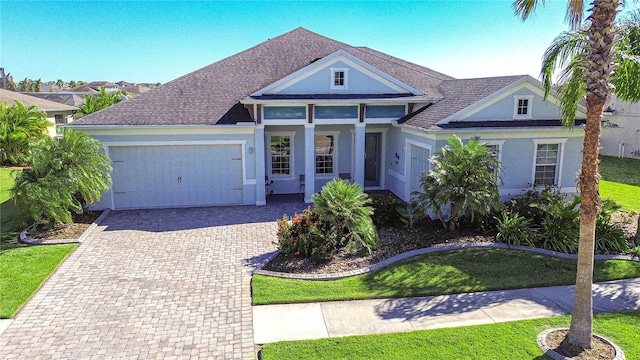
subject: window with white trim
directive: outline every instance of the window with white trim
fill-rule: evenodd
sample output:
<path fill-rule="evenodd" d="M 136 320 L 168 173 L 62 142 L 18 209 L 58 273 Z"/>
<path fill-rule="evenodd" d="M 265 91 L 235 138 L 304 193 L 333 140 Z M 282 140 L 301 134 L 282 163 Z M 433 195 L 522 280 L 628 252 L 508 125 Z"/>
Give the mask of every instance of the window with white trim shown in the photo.
<path fill-rule="evenodd" d="M 516 95 L 514 98 L 514 110 L 513 119 L 532 119 L 532 111 L 533 95 L 525 95 L 527 96 Z"/>
<path fill-rule="evenodd" d="M 557 185 L 559 161 L 560 157 L 560 151 L 561 145 L 557 143 L 549 143 L 545 144 L 537 144 L 536 147 L 535 166 L 534 177 L 534 185 Z"/>
<path fill-rule="evenodd" d="M 318 175 L 333 175 L 336 173 L 335 168 L 336 162 L 335 160 L 337 135 L 333 134 L 315 134 L 315 173 Z"/>
<path fill-rule="evenodd" d="M 348 82 L 348 68 L 331 68 L 331 84 L 330 89 L 346 89 Z"/>
<path fill-rule="evenodd" d="M 500 151 L 500 145 L 496 144 L 485 144 L 485 146 L 490 153 L 492 158 L 496 159 L 500 162 L 500 155 L 499 157 Z M 493 170 L 496 180 L 498 179 L 499 173 L 499 168 L 494 168 Z"/>
<path fill-rule="evenodd" d="M 270 174 L 275 177 L 292 177 L 293 175 L 292 167 L 293 161 L 293 143 L 292 136 L 288 135 L 271 135 L 269 138 L 269 146 L 270 152 L 269 156 Z"/>

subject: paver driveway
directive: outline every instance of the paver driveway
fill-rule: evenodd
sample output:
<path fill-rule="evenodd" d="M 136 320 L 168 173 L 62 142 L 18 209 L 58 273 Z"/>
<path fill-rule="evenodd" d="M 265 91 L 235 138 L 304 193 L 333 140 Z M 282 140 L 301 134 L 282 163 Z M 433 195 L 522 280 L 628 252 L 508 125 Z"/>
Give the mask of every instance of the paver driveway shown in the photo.
<path fill-rule="evenodd" d="M 164 358 L 251 359 L 255 358 L 249 283 L 252 269 L 275 249 L 275 219 L 302 209 L 304 205 L 298 203 L 256 207 L 246 206 L 190 209 L 112 211 L 87 240 L 70 256 L 37 293 L 0 337 L 0 359 L 52 358 L 71 359 L 106 358 Z"/>

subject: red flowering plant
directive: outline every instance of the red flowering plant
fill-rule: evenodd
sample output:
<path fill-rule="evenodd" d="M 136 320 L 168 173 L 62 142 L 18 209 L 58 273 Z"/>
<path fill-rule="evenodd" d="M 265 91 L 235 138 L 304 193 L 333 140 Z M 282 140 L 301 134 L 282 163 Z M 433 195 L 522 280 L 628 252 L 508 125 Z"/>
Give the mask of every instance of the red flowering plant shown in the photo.
<path fill-rule="evenodd" d="M 332 254 L 328 252 L 328 247 L 324 244 L 329 237 L 325 237 L 326 225 L 321 223 L 319 214 L 309 207 L 301 213 L 290 217 L 285 214 L 281 219 L 277 221 L 278 231 L 277 229 L 278 246 L 282 252 L 290 256 L 303 257 L 309 257 L 317 261 L 325 261 L 331 258 Z"/>

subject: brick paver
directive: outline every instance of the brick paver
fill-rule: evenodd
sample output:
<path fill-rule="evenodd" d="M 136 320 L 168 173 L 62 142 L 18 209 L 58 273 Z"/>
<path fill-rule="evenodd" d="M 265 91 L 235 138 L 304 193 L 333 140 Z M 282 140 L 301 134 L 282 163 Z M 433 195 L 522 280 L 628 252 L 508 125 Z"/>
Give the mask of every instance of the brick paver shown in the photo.
<path fill-rule="evenodd" d="M 61 266 L 37 293 L 0 337 L 0 358 L 11 359 L 175 358 L 180 359 L 251 359 L 255 358 L 249 285 L 251 271 L 275 250 L 275 219 L 303 208 L 303 204 L 280 204 L 260 207 L 245 206 L 209 208 L 115 211 L 110 213 L 94 232 Z"/>

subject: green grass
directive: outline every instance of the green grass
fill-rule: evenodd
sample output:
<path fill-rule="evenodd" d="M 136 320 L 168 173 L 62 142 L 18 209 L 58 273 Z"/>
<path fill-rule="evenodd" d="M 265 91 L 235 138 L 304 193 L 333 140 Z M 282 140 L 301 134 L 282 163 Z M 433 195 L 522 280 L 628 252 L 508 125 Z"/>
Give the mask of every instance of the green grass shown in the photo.
<path fill-rule="evenodd" d="M 493 290 L 499 290 L 575 284 L 576 262 L 517 250 L 487 249 L 465 249 L 418 256 L 403 261 L 369 274 L 328 281 L 297 280 L 258 275 L 254 276 L 252 281 L 253 303 L 257 305 L 264 304 L 343 300 L 395 297 L 427 296 Z M 640 263 L 621 260 L 596 261 L 594 273 L 594 281 L 602 281 L 636 277 L 640 277 Z"/>
<path fill-rule="evenodd" d="M 0 252 L 12 248 L 22 246 L 17 241 L 19 233 L 31 223 L 30 219 L 22 205 L 14 206 L 13 201 L 11 197 L 10 190 L 13 186 L 16 177 L 20 171 L 8 168 L 0 168 Z"/>
<path fill-rule="evenodd" d="M 11 318 L 33 294 L 66 257 L 70 252 L 76 248 L 76 244 L 69 245 L 37 246 L 14 248 L 0 253 L 0 318 Z"/>
<path fill-rule="evenodd" d="M 613 200 L 622 206 L 622 210 L 633 212 L 640 212 L 640 160 L 634 159 L 610 157 L 608 156 L 600 156 L 600 171 L 602 178 L 600 182 L 600 194 L 603 199 L 608 198 Z"/>
<path fill-rule="evenodd" d="M 303 341 L 281 342 L 263 345 L 262 360 L 285 360 L 294 359 L 299 360 L 312 359 L 316 360 L 329 359 L 333 360 L 348 359 L 364 360 L 369 359 L 391 359 L 395 360 L 412 359 L 547 359 L 536 345 L 536 337 L 542 331 L 557 327 L 568 327 L 570 320 L 569 316 L 530 320 L 484 325 L 377 335 L 359 336 Z M 640 359 L 640 333 L 637 329 L 640 318 L 640 310 L 629 312 L 596 314 L 594 318 L 594 332 L 604 336 L 620 346 L 625 353 L 627 359 Z"/>

